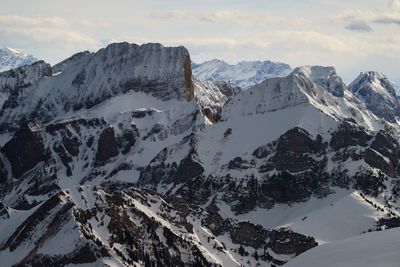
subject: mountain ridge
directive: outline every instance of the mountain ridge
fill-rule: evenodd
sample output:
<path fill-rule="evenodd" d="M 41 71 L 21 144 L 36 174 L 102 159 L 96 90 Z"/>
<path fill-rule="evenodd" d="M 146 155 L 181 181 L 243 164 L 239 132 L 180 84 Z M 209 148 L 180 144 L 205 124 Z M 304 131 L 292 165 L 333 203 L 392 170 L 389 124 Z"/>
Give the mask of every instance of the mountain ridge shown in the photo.
<path fill-rule="evenodd" d="M 306 252 L 305 256 L 326 244 L 340 245 L 343 239 L 361 237 L 363 232 L 376 232 L 400 226 L 399 141 L 400 124 L 376 113 L 373 107 L 346 86 L 333 67 L 309 66 L 300 67 L 284 77 L 271 78 L 243 91 L 226 83 L 203 81 L 191 73 L 189 52 L 183 48 L 166 48 L 156 44 L 141 46 L 119 43 L 94 53 L 79 53 L 53 67 L 41 62 L 0 74 L 1 91 L 6 92 L 0 114 L 3 130 L 0 135 L 3 145 L 0 152 L 0 260 L 8 265 L 53 265 L 82 264 L 120 266 L 151 265 L 168 266 L 186 265 L 203 266 L 281 266 Z M 65 108 L 64 104 L 77 99 L 83 102 L 100 94 L 99 100 L 74 108 Z M 136 77 L 141 81 L 125 87 L 126 82 Z M 44 91 L 50 88 L 52 94 L 50 103 Z"/>
<path fill-rule="evenodd" d="M 199 79 L 206 80 L 217 81 L 222 80 L 230 83 L 231 85 L 240 87 L 243 89 L 247 89 L 256 84 L 268 78 L 284 76 L 290 73 L 292 69 L 289 65 L 282 63 L 276 63 L 268 60 L 266 61 L 242 61 L 234 65 L 229 64 L 222 60 L 214 59 L 202 63 L 193 65 L 193 72 Z"/>

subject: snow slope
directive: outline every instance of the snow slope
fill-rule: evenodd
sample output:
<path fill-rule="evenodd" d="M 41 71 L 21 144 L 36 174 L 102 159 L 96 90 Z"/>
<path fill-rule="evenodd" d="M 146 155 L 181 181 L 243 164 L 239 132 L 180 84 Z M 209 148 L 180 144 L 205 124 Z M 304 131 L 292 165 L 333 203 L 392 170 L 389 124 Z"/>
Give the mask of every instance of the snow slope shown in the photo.
<path fill-rule="evenodd" d="M 6 48 L 0 48 L 0 72 L 6 71 L 12 69 L 25 65 L 29 65 L 39 60 L 37 59 L 31 55 L 28 55 L 17 50 L 12 48 Z"/>
<path fill-rule="evenodd" d="M 398 267 L 400 262 L 400 255 L 398 251 L 400 236 L 400 231 L 399 227 L 394 229 L 387 230 L 380 232 L 373 232 L 335 242 L 322 245 L 308 251 L 283 266 L 288 267 L 306 267 L 315 266 L 334 267 L 338 266 L 345 267 L 353 267 L 357 266 L 370 267 L 374 267 L 378 266 L 383 267 Z"/>
<path fill-rule="evenodd" d="M 286 76 L 291 72 L 291 67 L 287 64 L 271 62 L 272 61 L 242 61 L 235 65 L 231 65 L 221 60 L 215 59 L 199 64 L 193 64 L 193 74 L 202 80 L 206 80 L 217 81 L 221 80 L 226 81 L 235 86 L 239 86 L 240 88 L 247 89 L 254 85 L 259 83 L 268 78 Z"/>

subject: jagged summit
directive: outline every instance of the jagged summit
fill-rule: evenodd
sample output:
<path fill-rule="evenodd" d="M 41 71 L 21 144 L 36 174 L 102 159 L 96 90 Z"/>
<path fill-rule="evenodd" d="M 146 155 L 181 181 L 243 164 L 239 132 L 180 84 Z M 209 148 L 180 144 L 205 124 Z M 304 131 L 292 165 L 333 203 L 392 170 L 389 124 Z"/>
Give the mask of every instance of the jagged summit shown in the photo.
<path fill-rule="evenodd" d="M 383 73 L 375 71 L 366 71 L 361 73 L 349 86 L 353 92 L 357 93 L 364 88 L 368 87 L 372 89 L 383 96 L 390 97 L 388 98 L 396 96 L 395 90 L 393 84 L 389 80 Z"/>
<path fill-rule="evenodd" d="M 12 48 L 7 47 L 5 48 L 0 48 L 0 72 L 6 71 L 12 69 L 25 65 L 29 65 L 39 60 L 31 55 L 28 55 L 17 50 Z"/>
<path fill-rule="evenodd" d="M 344 90 L 346 90 L 346 86 L 339 75 L 337 73 L 334 67 L 310 66 L 302 66 L 304 67 L 299 67 L 294 70 L 294 73 L 302 74 L 306 77 L 311 81 L 326 88 L 332 94 L 337 97 L 344 97 Z"/>
<path fill-rule="evenodd" d="M 193 73 L 199 78 L 203 80 L 220 81 L 225 81 L 230 83 L 231 85 L 241 87 L 239 88 L 247 89 L 263 81 L 268 78 L 287 76 L 292 70 L 290 66 L 286 64 L 267 61 L 242 61 L 235 65 L 229 64 L 222 60 L 214 59 L 213 60 L 207 61 L 201 64 L 193 64 Z"/>
<path fill-rule="evenodd" d="M 395 90 L 393 85 L 384 74 L 374 71 L 368 71 L 366 72 L 361 72 L 359 76 L 349 85 L 349 88 L 374 114 L 391 122 L 396 121 L 395 117 L 400 114 L 400 107 L 399 102 L 397 99 Z"/>
<path fill-rule="evenodd" d="M 297 67 L 294 71 L 294 73 L 302 73 L 312 81 L 314 82 L 323 79 L 325 79 L 333 75 L 336 75 L 336 70 L 334 67 L 330 66 L 315 66 L 307 65 L 305 66 Z"/>

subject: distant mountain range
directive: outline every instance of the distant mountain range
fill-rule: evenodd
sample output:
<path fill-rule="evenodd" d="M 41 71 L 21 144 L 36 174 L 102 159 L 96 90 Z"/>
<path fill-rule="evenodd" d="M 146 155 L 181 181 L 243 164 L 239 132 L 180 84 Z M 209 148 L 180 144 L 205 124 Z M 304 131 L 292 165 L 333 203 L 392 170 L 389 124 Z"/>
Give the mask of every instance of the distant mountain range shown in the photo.
<path fill-rule="evenodd" d="M 292 70 L 288 64 L 271 62 L 272 61 L 243 61 L 235 65 L 231 65 L 221 60 L 215 59 L 213 60 L 207 61 L 201 64 L 193 64 L 193 74 L 202 80 L 218 81 L 222 80 L 228 82 L 233 86 L 237 86 L 243 89 L 247 89 L 252 86 L 261 82 L 268 78 L 277 77 L 282 77 L 288 75 Z"/>
<path fill-rule="evenodd" d="M 39 60 L 34 57 L 34 56 L 23 53 L 15 49 L 6 47 L 8 48 L 0 48 L 0 72 L 6 71 L 12 69 L 22 66 L 27 65 L 29 65 Z"/>

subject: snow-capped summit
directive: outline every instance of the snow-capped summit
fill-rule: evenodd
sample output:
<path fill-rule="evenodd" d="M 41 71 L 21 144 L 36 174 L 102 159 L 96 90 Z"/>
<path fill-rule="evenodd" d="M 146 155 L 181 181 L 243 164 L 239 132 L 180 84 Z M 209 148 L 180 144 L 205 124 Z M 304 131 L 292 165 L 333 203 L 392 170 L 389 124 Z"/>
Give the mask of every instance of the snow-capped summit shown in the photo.
<path fill-rule="evenodd" d="M 359 124 L 364 125 L 372 125 L 370 121 L 371 115 L 348 90 L 342 80 L 333 67 L 309 66 L 303 66 L 295 69 L 292 73 L 287 76 L 268 79 L 240 93 L 226 104 L 222 112 L 222 120 L 225 120 L 233 114 L 237 115 L 262 114 L 307 105 L 319 110 L 328 115 L 340 120 L 351 117 Z M 354 117 L 355 113 L 363 115 Z"/>
<path fill-rule="evenodd" d="M 349 88 L 374 114 L 389 121 L 394 122 L 395 120 L 395 116 L 400 114 L 400 105 L 397 99 L 395 90 L 393 85 L 386 76 L 379 72 L 373 71 L 368 71 L 366 72 L 362 72 L 349 86 Z"/>
<path fill-rule="evenodd" d="M 202 80 L 220 81 L 219 80 L 228 82 L 232 85 L 241 87 L 243 89 L 247 89 L 252 86 L 261 82 L 268 78 L 287 76 L 292 70 L 290 66 L 286 64 L 267 61 L 242 61 L 235 65 L 228 64 L 224 61 L 217 59 L 212 59 L 214 60 L 207 61 L 201 64 L 193 64 L 193 74 Z"/>
<path fill-rule="evenodd" d="M 6 71 L 12 69 L 25 65 L 29 65 L 39 60 L 37 59 L 31 55 L 28 55 L 19 51 L 15 49 L 6 47 L 7 48 L 0 48 L 0 72 Z"/>
<path fill-rule="evenodd" d="M 302 66 L 304 67 L 299 67 L 294 70 L 294 73 L 302 74 L 306 77 L 311 81 L 324 87 L 335 96 L 339 97 L 343 97 L 346 86 L 339 75 L 337 73 L 335 67 L 312 66 Z"/>

